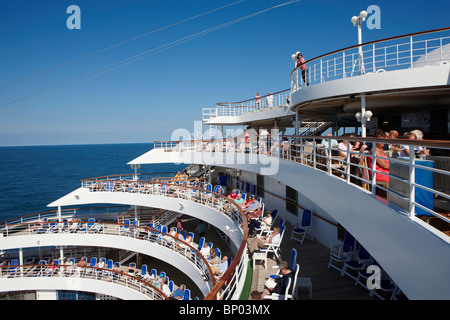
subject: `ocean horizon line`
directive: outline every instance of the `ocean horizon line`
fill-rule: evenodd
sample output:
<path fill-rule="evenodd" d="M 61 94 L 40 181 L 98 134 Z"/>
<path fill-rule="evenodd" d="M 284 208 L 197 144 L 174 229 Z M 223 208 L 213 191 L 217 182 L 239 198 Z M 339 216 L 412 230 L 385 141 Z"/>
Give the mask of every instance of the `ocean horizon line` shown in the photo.
<path fill-rule="evenodd" d="M 145 144 L 154 144 L 154 142 L 112 142 L 110 143 L 83 143 L 63 144 L 46 144 L 26 145 L 0 145 L 0 148 L 8 148 L 33 147 L 48 147 L 77 146 L 81 146 L 110 145 L 116 145 Z"/>

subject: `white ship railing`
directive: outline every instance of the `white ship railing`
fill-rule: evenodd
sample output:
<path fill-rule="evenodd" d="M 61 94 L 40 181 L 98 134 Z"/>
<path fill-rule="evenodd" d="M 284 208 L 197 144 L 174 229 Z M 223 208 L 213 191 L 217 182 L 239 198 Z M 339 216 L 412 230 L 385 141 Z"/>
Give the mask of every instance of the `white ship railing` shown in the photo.
<path fill-rule="evenodd" d="M 217 117 L 224 116 L 240 116 L 246 113 L 256 112 L 270 109 L 280 107 L 289 107 L 290 96 L 289 89 L 271 94 L 271 96 L 269 99 L 269 95 L 264 95 L 259 98 L 255 98 L 239 102 L 225 102 L 217 103 L 217 106 L 214 108 L 202 108 L 202 120 L 207 121 Z"/>
<path fill-rule="evenodd" d="M 61 278 L 65 278 L 72 282 L 76 279 L 88 279 L 107 282 L 121 285 L 139 292 L 146 296 L 152 300 L 165 300 L 168 298 L 160 290 L 150 283 L 146 281 L 125 273 L 118 271 L 114 271 L 109 269 L 85 266 L 87 267 L 78 267 L 75 265 L 62 265 L 52 266 L 47 264 L 45 265 L 34 265 L 0 266 L 0 278 L 28 278 L 33 279 L 40 278 L 44 280 L 56 277 Z"/>
<path fill-rule="evenodd" d="M 418 215 L 436 217 L 446 223 L 450 223 L 450 218 L 444 213 L 449 209 L 437 210 L 438 204 L 444 204 L 450 202 L 450 141 L 363 138 L 357 137 L 316 137 L 294 136 L 272 136 L 272 139 L 260 140 L 251 137 L 247 143 L 241 138 L 200 141 L 185 141 L 165 143 L 163 142 L 155 143 L 155 148 L 161 148 L 168 152 L 216 152 L 237 154 L 242 153 L 260 156 L 264 154 L 283 160 L 290 161 L 319 170 L 344 182 L 366 191 L 366 193 L 392 207 L 399 212 L 412 218 Z M 390 164 L 389 183 L 383 183 L 376 180 L 376 174 L 384 174 L 377 169 L 375 160 L 368 166 L 368 159 L 384 159 L 375 154 L 376 148 L 362 152 L 347 150 L 346 156 L 340 156 L 337 147 L 331 147 L 331 142 L 326 148 L 322 142 L 333 140 L 346 141 L 362 145 L 368 143 L 388 145 L 391 149 L 385 153 Z M 412 150 L 419 147 L 427 149 L 431 155 L 417 156 L 412 152 L 409 157 L 399 157 L 393 147 L 407 146 Z M 425 205 L 417 194 L 424 194 L 432 202 Z M 428 176 L 429 180 L 425 181 L 416 179 L 419 174 Z M 209 155 L 206 159 L 213 159 Z"/>
<path fill-rule="evenodd" d="M 302 69 L 296 68 L 291 74 L 291 94 L 305 87 L 305 79 L 308 85 L 313 85 L 334 80 L 358 76 L 366 74 L 422 67 L 429 65 L 450 64 L 450 28 L 443 28 L 434 30 L 395 37 L 374 41 L 331 52 L 306 61 L 306 71 L 302 76 Z M 361 47 L 362 52 L 358 51 Z"/>
<path fill-rule="evenodd" d="M 71 229 L 73 222 L 66 223 L 62 222 L 55 222 L 59 217 L 55 214 L 52 220 L 45 223 L 36 221 L 14 225 L 10 224 L 2 229 L 3 237 L 7 237 L 22 236 L 40 234 L 89 234 L 112 235 L 120 237 L 130 237 L 162 246 L 182 256 L 187 260 L 193 263 L 200 273 L 208 283 L 211 289 L 214 287 L 216 281 L 208 262 L 203 257 L 200 252 L 189 244 L 162 231 L 145 227 L 107 222 L 95 222 L 91 225 L 97 228 L 88 228 L 88 221 L 79 221 L 79 227 L 76 229 Z M 100 245 L 99 241 L 96 245 Z"/>
<path fill-rule="evenodd" d="M 66 220 L 75 218 L 82 219 L 97 215 L 101 215 L 104 217 L 117 216 L 121 212 L 130 210 L 130 206 L 109 206 L 107 207 L 77 208 L 65 209 L 61 209 L 61 220 L 67 219 Z M 50 220 L 55 219 L 56 210 L 50 210 L 52 211 L 41 212 L 27 215 L 19 217 L 13 218 L 0 222 L 0 231 L 9 226 L 10 228 L 14 225 L 19 225 L 25 223 L 34 223 L 40 220 L 45 219 Z"/>
<path fill-rule="evenodd" d="M 216 193 L 195 188 L 187 185 L 187 181 L 178 185 L 174 180 L 167 183 L 154 183 L 149 181 L 133 180 L 130 175 L 128 180 L 117 180 L 118 175 L 105 177 L 104 180 L 96 178 L 82 180 L 82 187 L 89 188 L 91 192 L 122 192 L 166 196 L 195 202 L 210 207 L 219 212 L 228 216 L 233 222 L 232 229 L 241 233 L 243 240 L 227 271 L 223 274 L 220 280 L 216 281 L 209 265 L 199 252 L 181 240 L 156 230 L 145 231 L 145 227 L 129 226 L 137 232 L 128 233 L 119 231 L 126 225 L 103 222 L 95 223 L 101 226 L 100 234 L 111 234 L 119 236 L 131 236 L 165 246 L 175 251 L 194 263 L 209 284 L 212 289 L 205 299 L 209 300 L 220 299 L 235 299 L 241 292 L 245 281 L 248 259 L 246 253 L 248 229 L 245 216 L 241 208 L 231 200 L 224 196 Z M 29 221 L 16 224 L 9 223 L 0 227 L 4 237 L 36 233 L 36 217 L 28 216 Z M 57 223 L 49 233 L 67 233 L 71 223 L 64 227 L 64 223 Z M 53 220 L 58 219 L 58 213 L 53 212 Z M 191 254 L 191 250 L 196 252 L 195 256 Z M 51 216 L 45 216 L 51 221 Z M 84 220 L 83 224 L 88 223 Z"/>
<path fill-rule="evenodd" d="M 235 299 L 240 295 L 245 281 L 248 259 L 246 252 L 247 245 L 248 227 L 245 216 L 241 208 L 225 196 L 213 192 L 200 189 L 187 185 L 188 181 L 179 184 L 175 181 L 169 180 L 167 184 L 163 183 L 155 183 L 143 181 L 136 181 L 132 184 L 131 181 L 125 181 L 108 185 L 97 180 L 82 180 L 82 186 L 88 188 L 94 192 L 102 191 L 107 192 L 124 192 L 157 195 L 171 197 L 196 202 L 210 207 L 223 214 L 227 215 L 233 222 L 233 229 L 240 232 L 242 236 L 242 241 L 234 258 L 231 264 L 227 270 L 212 288 L 210 292 L 204 299 L 209 300 Z"/>

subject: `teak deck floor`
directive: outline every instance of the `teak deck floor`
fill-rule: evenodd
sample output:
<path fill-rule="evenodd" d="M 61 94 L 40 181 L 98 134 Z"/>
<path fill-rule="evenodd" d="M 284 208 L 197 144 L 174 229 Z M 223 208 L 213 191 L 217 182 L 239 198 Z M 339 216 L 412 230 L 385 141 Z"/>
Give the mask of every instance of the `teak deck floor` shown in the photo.
<path fill-rule="evenodd" d="M 318 242 L 306 238 L 302 246 L 298 241 L 290 240 L 291 230 L 289 223 L 286 223 L 286 233 L 283 238 L 281 246 L 282 253 L 280 258 L 288 262 L 292 247 L 297 250 L 297 262 L 300 267 L 299 277 L 310 277 L 312 284 L 312 300 L 378 300 L 378 298 L 369 296 L 369 291 L 361 286 L 355 286 L 356 281 L 347 276 L 340 276 L 340 272 L 332 268 L 328 268 L 328 264 L 330 255 L 330 250 Z M 275 256 L 269 253 L 267 261 L 268 265 L 265 270 L 262 261 L 257 261 L 253 273 L 252 290 L 258 290 L 262 292 L 266 281 L 269 275 L 276 273 L 277 269 L 275 268 L 278 264 Z M 310 300 L 308 288 L 300 288 L 298 292 L 298 300 Z"/>

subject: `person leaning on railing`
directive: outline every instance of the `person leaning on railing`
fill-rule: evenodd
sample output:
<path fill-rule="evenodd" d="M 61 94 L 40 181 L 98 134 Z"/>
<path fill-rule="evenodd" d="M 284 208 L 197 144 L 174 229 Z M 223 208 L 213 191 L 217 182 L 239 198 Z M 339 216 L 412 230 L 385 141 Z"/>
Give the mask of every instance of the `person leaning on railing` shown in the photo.
<path fill-rule="evenodd" d="M 388 176 L 390 167 L 388 158 L 385 154 L 383 148 L 384 144 L 380 142 L 376 142 L 376 151 L 375 156 L 377 157 L 375 161 L 375 170 L 380 172 L 375 173 L 375 178 L 376 182 L 384 182 L 389 183 L 389 176 Z M 368 158 L 368 162 L 369 168 L 372 168 L 373 161 L 373 157 L 369 156 Z M 380 134 L 376 137 L 380 139 L 382 139 L 386 138 L 384 134 Z M 379 173 L 381 172 L 386 173 L 386 174 Z M 384 158 L 382 159 L 379 158 Z"/>
<path fill-rule="evenodd" d="M 307 87 L 309 84 L 307 80 L 307 72 L 305 60 L 303 57 L 304 56 L 300 53 L 298 53 L 297 58 L 297 68 L 299 67 L 301 70 L 303 80 Z"/>
<path fill-rule="evenodd" d="M 429 154 L 429 151 L 423 147 L 419 146 L 415 146 L 414 149 L 415 156 L 419 156 L 417 157 L 423 156 Z M 401 148 L 400 157 L 409 157 L 410 155 L 410 146 L 406 145 L 402 145 Z M 416 134 L 412 132 L 406 132 L 403 137 L 409 140 L 416 140 L 417 138 Z"/>
<path fill-rule="evenodd" d="M 400 155 L 401 147 L 400 145 L 396 144 L 390 144 L 389 147 L 389 149 L 391 157 L 397 157 Z M 387 138 L 393 139 L 397 139 L 399 135 L 398 131 L 396 130 L 392 130 L 389 132 L 389 136 Z"/>

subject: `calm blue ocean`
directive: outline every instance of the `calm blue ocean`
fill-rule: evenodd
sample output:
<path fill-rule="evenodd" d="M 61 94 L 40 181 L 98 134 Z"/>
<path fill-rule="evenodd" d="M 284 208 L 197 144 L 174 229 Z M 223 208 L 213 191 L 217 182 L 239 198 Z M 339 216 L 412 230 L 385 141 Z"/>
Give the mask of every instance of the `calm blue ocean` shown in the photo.
<path fill-rule="evenodd" d="M 48 204 L 81 186 L 80 180 L 99 176 L 121 174 L 130 174 L 134 172 L 127 163 L 137 157 L 153 148 L 153 143 L 141 143 L 137 144 L 112 144 L 90 145 L 41 146 L 13 147 L 0 147 L 0 221 L 29 214 L 46 211 L 55 209 L 47 207 Z M 143 165 L 137 172 L 144 173 L 174 172 L 182 169 L 187 165 L 165 164 L 156 164 L 152 165 Z"/>

